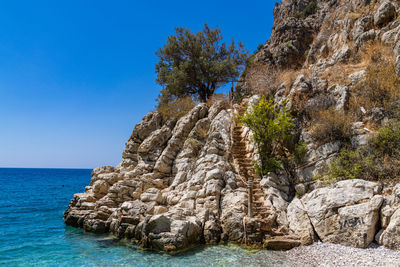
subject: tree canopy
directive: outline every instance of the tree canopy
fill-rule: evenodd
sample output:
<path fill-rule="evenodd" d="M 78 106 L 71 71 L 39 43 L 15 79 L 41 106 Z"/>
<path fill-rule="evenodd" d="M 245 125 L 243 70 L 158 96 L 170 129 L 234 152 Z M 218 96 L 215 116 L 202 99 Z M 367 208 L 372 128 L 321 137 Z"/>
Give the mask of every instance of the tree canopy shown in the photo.
<path fill-rule="evenodd" d="M 205 102 L 211 97 L 215 90 L 227 83 L 236 81 L 248 57 L 248 53 L 241 41 L 236 45 L 233 39 L 229 46 L 222 42 L 223 37 L 219 28 L 211 29 L 206 23 L 202 30 L 194 34 L 188 29 L 177 26 L 175 35 L 169 36 L 165 45 L 155 53 L 160 59 L 156 65 L 157 81 L 163 88 L 158 100 L 159 105 L 181 97 L 190 96 L 198 97 L 200 101 Z"/>

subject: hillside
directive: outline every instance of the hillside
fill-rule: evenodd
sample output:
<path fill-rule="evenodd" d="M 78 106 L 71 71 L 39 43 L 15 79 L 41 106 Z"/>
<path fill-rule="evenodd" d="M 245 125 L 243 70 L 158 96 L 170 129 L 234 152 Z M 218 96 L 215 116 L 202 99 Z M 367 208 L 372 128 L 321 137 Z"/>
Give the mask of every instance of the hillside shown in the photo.
<path fill-rule="evenodd" d="M 274 25 L 270 39 L 250 58 L 233 94 L 233 101 L 219 101 L 198 105 L 181 118 L 170 118 L 157 111 L 149 113 L 134 129 L 123 154 L 121 163 L 117 167 L 106 166 L 93 170 L 91 183 L 83 193 L 75 194 L 64 216 L 66 224 L 97 233 L 109 232 L 147 248 L 170 251 L 184 249 L 194 244 L 232 242 L 274 249 L 287 249 L 320 241 L 365 248 L 374 241 L 392 249 L 400 249 L 400 236 L 396 228 L 400 223 L 400 184 L 396 184 L 400 173 L 400 129 L 398 104 L 400 95 L 400 20 L 398 16 L 400 1 L 348 0 L 283 0 L 274 8 Z M 249 129 L 235 122 L 236 114 L 243 114 L 247 108 L 257 104 L 262 96 L 279 105 L 286 104 L 294 118 L 292 145 L 304 148 L 283 153 L 288 160 L 285 168 L 260 176 L 254 171 L 253 164 L 259 159 Z M 248 180 L 253 184 L 252 208 L 249 213 Z"/>

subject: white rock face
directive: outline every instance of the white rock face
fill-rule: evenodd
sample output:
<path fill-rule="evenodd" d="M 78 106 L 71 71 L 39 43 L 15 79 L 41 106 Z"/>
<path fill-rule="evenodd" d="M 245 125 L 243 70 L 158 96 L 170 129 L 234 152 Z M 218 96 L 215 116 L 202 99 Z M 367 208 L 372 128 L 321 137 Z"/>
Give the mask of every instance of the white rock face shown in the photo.
<path fill-rule="evenodd" d="M 398 208 L 393 214 L 390 218 L 390 223 L 378 238 L 379 243 L 385 246 L 385 247 L 393 249 L 398 250 L 400 249 L 400 208 Z"/>
<path fill-rule="evenodd" d="M 305 209 L 301 201 L 296 197 L 289 205 L 287 209 L 287 216 L 290 230 L 294 233 L 300 236 L 302 244 L 307 245 L 311 244 L 317 240 L 314 232 L 313 227 Z"/>
<path fill-rule="evenodd" d="M 337 183 L 330 187 L 317 189 L 310 193 L 305 195 L 301 200 L 313 226 L 319 238 L 324 242 L 328 242 L 341 244 L 364 248 L 368 246 L 374 238 L 375 233 L 379 216 L 379 210 L 383 202 L 383 197 L 379 195 L 381 188 L 379 184 L 362 180 L 345 180 Z"/>
<path fill-rule="evenodd" d="M 117 168 L 103 167 L 95 169 L 92 175 L 92 181 L 83 194 L 76 194 L 65 213 L 65 222 L 70 225 L 82 227 L 89 231 L 98 232 L 111 232 L 121 237 L 135 239 L 145 247 L 164 250 L 178 250 L 203 240 L 208 243 L 218 243 L 223 235 L 225 239 L 242 243 L 243 233 L 242 222 L 247 210 L 247 192 L 240 187 L 240 179 L 230 159 L 232 116 L 220 102 L 209 109 L 205 104 L 200 104 L 176 122 L 164 120 L 159 113 L 153 112 L 144 117 L 143 121 L 135 127 L 123 154 L 123 160 Z"/>
<path fill-rule="evenodd" d="M 165 121 L 156 114 L 147 115 L 140 126 L 136 126 L 131 138 L 127 143 L 122 163 L 116 168 L 109 166 L 93 169 L 91 184 L 80 194 L 75 194 L 64 216 L 66 224 L 84 228 L 88 231 L 99 233 L 110 232 L 121 238 L 129 238 L 148 248 L 170 251 L 182 249 L 201 242 L 215 244 L 221 241 L 227 241 L 241 243 L 252 238 L 256 241 L 284 248 L 288 244 L 310 244 L 319 239 L 323 241 L 358 247 L 367 247 L 376 235 L 379 217 L 383 228 L 377 237 L 380 243 L 388 247 L 399 249 L 397 228 L 400 223 L 400 187 L 396 187 L 392 196 L 380 197 L 381 186 L 377 183 L 360 180 L 348 180 L 339 182 L 329 187 L 316 189 L 300 198 L 293 198 L 295 189 L 303 194 L 308 190 L 304 183 L 294 186 L 289 175 L 283 171 L 266 175 L 260 182 L 262 203 L 270 213 L 263 218 L 265 222 L 263 226 L 255 219 L 246 219 L 248 198 L 247 189 L 232 160 L 232 142 L 231 138 L 232 114 L 220 106 L 213 106 L 211 115 L 207 106 L 199 105 L 175 123 Z M 303 174 L 309 167 L 311 174 L 340 149 L 340 142 L 334 142 L 309 150 L 306 161 L 318 163 L 304 169 Z M 292 235 L 292 239 L 265 239 L 266 235 L 252 234 L 262 227 L 275 227 L 287 235 Z M 135 157 L 135 161 L 129 161 L 126 155 L 128 149 Z M 363 127 L 363 123 L 355 123 L 353 128 Z M 246 131 L 245 139 L 251 137 L 251 131 Z M 149 132 L 144 125 L 153 130 Z M 248 225 L 245 232 L 244 222 Z M 135 143 L 135 150 L 131 147 Z"/>

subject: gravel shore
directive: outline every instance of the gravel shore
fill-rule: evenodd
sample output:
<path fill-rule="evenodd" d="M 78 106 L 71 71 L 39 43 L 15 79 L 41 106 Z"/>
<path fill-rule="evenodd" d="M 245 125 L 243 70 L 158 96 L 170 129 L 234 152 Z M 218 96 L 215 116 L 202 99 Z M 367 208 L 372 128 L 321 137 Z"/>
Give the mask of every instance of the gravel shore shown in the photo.
<path fill-rule="evenodd" d="M 373 245 L 366 249 L 361 249 L 339 245 L 326 243 L 314 243 L 314 245 L 298 247 L 286 252 L 288 257 L 294 266 L 302 267 L 305 266 L 377 266 L 400 266 L 400 252 L 387 249 L 381 246 Z"/>

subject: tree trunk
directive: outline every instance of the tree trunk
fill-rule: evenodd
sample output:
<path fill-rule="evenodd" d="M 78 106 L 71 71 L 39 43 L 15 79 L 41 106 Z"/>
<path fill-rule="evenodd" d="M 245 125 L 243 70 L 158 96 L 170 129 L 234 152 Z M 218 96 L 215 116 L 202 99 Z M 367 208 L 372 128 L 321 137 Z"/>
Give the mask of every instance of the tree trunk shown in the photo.
<path fill-rule="evenodd" d="M 200 100 L 202 103 L 206 103 L 207 101 L 207 99 L 206 92 L 201 90 L 200 88 L 199 93 Z"/>

